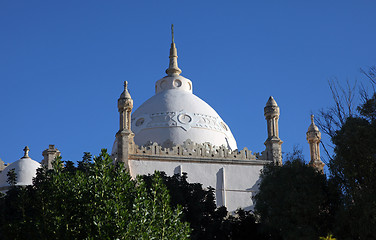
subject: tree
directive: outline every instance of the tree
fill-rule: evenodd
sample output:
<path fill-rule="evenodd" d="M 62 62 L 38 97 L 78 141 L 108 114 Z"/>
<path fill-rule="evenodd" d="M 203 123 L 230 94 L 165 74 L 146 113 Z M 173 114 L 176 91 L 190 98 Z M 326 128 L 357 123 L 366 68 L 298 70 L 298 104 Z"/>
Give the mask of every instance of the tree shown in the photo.
<path fill-rule="evenodd" d="M 338 188 L 342 193 L 342 211 L 338 214 L 337 221 L 337 235 L 344 239 L 372 239 L 376 238 L 376 201 L 376 177 L 375 173 L 376 169 L 376 110 L 376 93 L 357 108 L 360 116 L 348 118 L 341 128 L 335 134 L 332 139 L 335 146 L 333 159 L 329 162 L 329 168 L 332 180 L 336 183 Z"/>
<path fill-rule="evenodd" d="M 13 168 L 14 169 L 10 169 L 7 174 L 8 180 L 7 178 L 7 183 L 11 186 L 15 186 L 17 182 L 17 174 L 15 173 L 15 169 Z"/>
<path fill-rule="evenodd" d="M 340 129 L 345 122 L 348 117 L 353 117 L 356 113 L 355 111 L 356 107 L 354 98 L 356 94 L 357 82 L 352 85 L 349 81 L 346 81 L 346 85 L 342 86 L 337 79 L 333 79 L 328 82 L 334 103 L 334 105 L 326 109 L 320 109 L 317 120 L 317 124 L 323 133 L 329 135 L 327 136 L 333 137 L 336 131 Z"/>
<path fill-rule="evenodd" d="M 313 168 L 305 164 L 300 157 L 301 153 L 299 151 L 289 156 L 291 159 L 285 162 L 283 166 L 267 165 L 263 170 L 261 176 L 262 181 L 260 185 L 259 192 L 255 197 L 256 202 L 255 207 L 256 214 L 260 216 L 260 222 L 264 224 L 270 235 L 270 239 L 317 239 L 328 234 L 332 228 L 331 224 L 336 204 L 332 203 L 336 201 L 336 191 L 332 189 L 325 176 Z"/>
<path fill-rule="evenodd" d="M 329 135 L 333 144 L 334 155 L 330 156 L 330 161 L 328 165 L 330 173 L 330 181 L 334 183 L 341 196 L 341 201 L 338 206 L 334 231 L 335 235 L 342 239 L 376 239 L 376 234 L 374 228 L 376 224 L 376 178 L 374 174 L 376 166 L 376 142 L 375 138 L 376 102 L 376 67 L 372 66 L 368 71 L 360 70 L 368 80 L 371 87 L 360 86 L 360 100 L 361 102 L 357 108 L 353 100 L 355 95 L 354 88 L 341 88 L 337 82 L 336 86 L 339 86 L 340 91 L 337 91 L 331 86 L 334 102 L 334 106 L 320 113 L 319 118 L 318 125 L 324 133 Z M 351 112 L 347 109 L 351 106 Z"/>
<path fill-rule="evenodd" d="M 101 154 L 92 161 L 90 155 L 86 154 L 82 163 L 76 169 L 69 161 L 64 168 L 60 158 L 53 163 L 53 170 L 39 169 L 33 185 L 25 187 L 13 187 L 6 196 L 0 199 L 0 239 L 135 239 L 188 239 L 190 231 L 187 223 L 181 221 L 181 208 L 171 209 L 168 192 L 157 172 L 149 189 L 141 178 L 133 180 L 125 169 L 122 164 L 113 164 L 111 159 L 104 149 Z"/>
<path fill-rule="evenodd" d="M 361 83 L 360 86 L 356 80 L 352 85 L 349 81 L 346 81 L 346 85 L 342 85 L 337 79 L 332 79 L 328 81 L 334 103 L 333 106 L 320 110 L 317 115 L 317 124 L 321 131 L 332 139 L 336 135 L 336 131 L 339 131 L 349 117 L 359 117 L 359 108 L 356 107 L 360 101 L 364 106 L 376 93 L 376 66 L 371 66 L 368 71 L 361 69 L 360 70 L 369 82 L 369 86 L 367 87 Z M 331 149 L 335 147 L 329 143 L 321 142 L 326 154 L 331 161 L 332 157 L 330 151 L 327 146 Z M 365 105 L 363 108 L 375 117 L 376 108 L 368 108 Z M 359 89 L 359 95 L 357 95 L 357 89 Z M 359 96 L 359 99 L 356 97 Z"/>

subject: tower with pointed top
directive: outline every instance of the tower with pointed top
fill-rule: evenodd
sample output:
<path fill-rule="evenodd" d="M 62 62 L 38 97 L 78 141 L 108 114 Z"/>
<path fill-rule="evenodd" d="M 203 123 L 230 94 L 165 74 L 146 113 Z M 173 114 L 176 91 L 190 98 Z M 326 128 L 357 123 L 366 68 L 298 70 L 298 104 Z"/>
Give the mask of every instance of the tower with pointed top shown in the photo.
<path fill-rule="evenodd" d="M 128 160 L 129 154 L 133 151 L 134 147 L 134 140 L 133 142 L 134 135 L 131 129 L 131 114 L 133 107 L 133 100 L 128 90 L 128 83 L 126 80 L 124 83 L 124 90 L 120 96 L 118 100 L 118 110 L 120 117 L 119 126 L 119 130 L 116 134 L 117 146 L 117 152 L 114 160 L 119 162 L 123 162 L 128 169 Z"/>
<path fill-rule="evenodd" d="M 264 108 L 264 115 L 267 122 L 267 127 L 268 137 L 264 144 L 265 144 L 266 148 L 265 153 L 266 154 L 265 159 L 271 160 L 278 165 L 282 165 L 282 155 L 281 146 L 283 142 L 279 137 L 279 130 L 278 123 L 280 112 L 280 110 L 276 102 L 271 95 Z"/>
<path fill-rule="evenodd" d="M 311 123 L 306 134 L 308 143 L 309 143 L 310 149 L 310 155 L 311 159 L 309 163 L 309 165 L 315 168 L 319 171 L 323 172 L 323 167 L 326 165 L 321 161 L 320 154 L 320 146 L 321 134 L 317 126 L 315 125 L 314 120 L 314 115 L 311 115 Z"/>

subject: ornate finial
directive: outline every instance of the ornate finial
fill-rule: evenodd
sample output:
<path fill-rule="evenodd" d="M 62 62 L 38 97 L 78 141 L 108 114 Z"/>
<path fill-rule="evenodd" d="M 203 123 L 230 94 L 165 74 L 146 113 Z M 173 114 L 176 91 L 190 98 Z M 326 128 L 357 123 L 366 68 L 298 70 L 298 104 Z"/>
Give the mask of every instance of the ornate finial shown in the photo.
<path fill-rule="evenodd" d="M 172 43 L 174 43 L 174 26 L 175 25 L 171 24 L 171 28 L 172 38 Z"/>
<path fill-rule="evenodd" d="M 28 146 L 25 146 L 24 150 L 23 148 L 24 154 L 23 158 L 29 158 L 29 155 L 28 154 L 30 150 Z"/>
<path fill-rule="evenodd" d="M 120 96 L 121 100 L 122 98 L 131 99 L 130 92 L 129 94 L 128 87 L 128 82 L 126 81 L 124 81 L 124 90 Z"/>
<path fill-rule="evenodd" d="M 127 89 L 128 82 L 126 81 L 124 81 L 124 91 L 128 90 Z"/>
<path fill-rule="evenodd" d="M 308 130 L 307 134 L 310 132 L 319 132 L 319 128 L 315 125 L 314 120 L 314 116 L 315 115 L 311 114 L 311 123 L 309 127 L 308 126 Z"/>
<path fill-rule="evenodd" d="M 178 56 L 177 55 L 177 50 L 174 41 L 174 36 L 173 23 L 171 26 L 172 37 L 172 41 L 170 50 L 170 54 L 169 59 L 170 59 L 169 63 L 169 67 L 166 71 L 166 72 L 168 75 L 169 76 L 180 75 L 181 71 L 178 66 L 177 60 Z"/>

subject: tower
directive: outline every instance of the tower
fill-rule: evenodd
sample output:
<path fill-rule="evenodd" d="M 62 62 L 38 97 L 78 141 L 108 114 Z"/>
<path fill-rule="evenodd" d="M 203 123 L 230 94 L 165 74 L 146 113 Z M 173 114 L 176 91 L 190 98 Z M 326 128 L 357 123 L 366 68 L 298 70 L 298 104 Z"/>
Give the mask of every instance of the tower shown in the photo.
<path fill-rule="evenodd" d="M 269 99 L 267 102 L 265 107 L 264 108 L 264 115 L 267 122 L 267 125 L 268 137 L 264 144 L 265 144 L 266 148 L 265 153 L 266 151 L 266 159 L 271 160 L 276 164 L 278 165 L 282 165 L 282 158 L 281 145 L 283 142 L 279 137 L 279 132 L 278 123 L 280 112 L 279 108 L 276 102 L 272 96 L 271 95 Z"/>
<path fill-rule="evenodd" d="M 310 149 L 310 155 L 311 159 L 309 163 L 309 165 L 313 167 L 322 172 L 323 172 L 323 167 L 326 165 L 321 161 L 320 154 L 320 146 L 321 134 L 317 126 L 315 125 L 314 120 L 314 115 L 311 115 L 311 123 L 306 134 L 308 143 L 309 143 Z"/>
<path fill-rule="evenodd" d="M 133 107 L 133 101 L 130 95 L 127 87 L 128 83 L 127 81 L 124 81 L 124 90 L 120 96 L 118 100 L 118 110 L 120 117 L 119 126 L 119 130 L 116 134 L 117 150 L 116 156 L 114 156 L 114 160 L 119 162 L 123 162 L 128 169 L 128 159 L 129 153 L 134 149 L 134 143 L 133 139 L 134 135 L 131 129 L 131 114 Z"/>
<path fill-rule="evenodd" d="M 56 157 L 60 156 L 60 152 L 56 147 L 55 149 L 55 145 L 49 145 L 49 148 L 45 150 L 44 150 L 42 154 L 44 158 L 41 162 L 41 164 L 47 167 L 47 169 L 52 169 L 52 163 L 55 159 Z"/>

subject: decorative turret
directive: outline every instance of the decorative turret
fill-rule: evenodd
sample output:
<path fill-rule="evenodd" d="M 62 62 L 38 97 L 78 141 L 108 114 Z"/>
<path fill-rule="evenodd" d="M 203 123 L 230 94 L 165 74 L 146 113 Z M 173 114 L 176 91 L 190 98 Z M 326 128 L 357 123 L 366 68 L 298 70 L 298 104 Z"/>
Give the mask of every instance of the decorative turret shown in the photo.
<path fill-rule="evenodd" d="M 315 168 L 319 171 L 323 172 L 323 167 L 326 165 L 321 161 L 320 154 L 320 146 L 321 134 L 317 126 L 315 125 L 314 120 L 314 115 L 311 115 L 311 123 L 306 134 L 308 143 L 309 143 L 311 160 L 310 159 L 309 165 L 310 165 Z"/>
<path fill-rule="evenodd" d="M 120 117 L 120 123 L 119 130 L 116 134 L 117 146 L 117 150 L 113 157 L 115 161 L 123 162 L 128 169 L 128 159 L 129 153 L 133 151 L 134 147 L 134 140 L 133 142 L 134 135 L 131 129 L 131 114 L 133 107 L 133 101 L 129 93 L 128 88 L 128 82 L 124 80 L 124 90 L 120 96 L 118 100 L 118 109 Z"/>
<path fill-rule="evenodd" d="M 282 157 L 281 146 L 282 142 L 279 137 L 279 132 L 278 123 L 280 112 L 279 108 L 276 102 L 272 96 L 270 96 L 269 100 L 268 100 L 264 109 L 264 114 L 265 118 L 267 121 L 267 125 L 268 137 L 264 144 L 266 145 L 266 149 L 265 152 L 266 154 L 265 159 L 269 160 L 273 160 L 274 164 L 282 165 Z"/>
<path fill-rule="evenodd" d="M 131 118 L 131 114 L 133 107 L 133 100 L 130 95 L 127 87 L 128 83 L 127 81 L 124 81 L 124 90 L 118 100 L 118 110 L 120 114 L 120 125 L 119 129 L 120 131 L 127 130 L 131 131 L 131 122 L 130 124 Z"/>
<path fill-rule="evenodd" d="M 43 165 L 47 167 L 47 169 L 52 169 L 52 163 L 55 159 L 56 157 L 60 156 L 61 153 L 60 152 L 56 147 L 55 149 L 55 145 L 49 145 L 49 148 L 45 150 L 44 150 L 42 154 L 44 158 L 41 163 Z"/>

